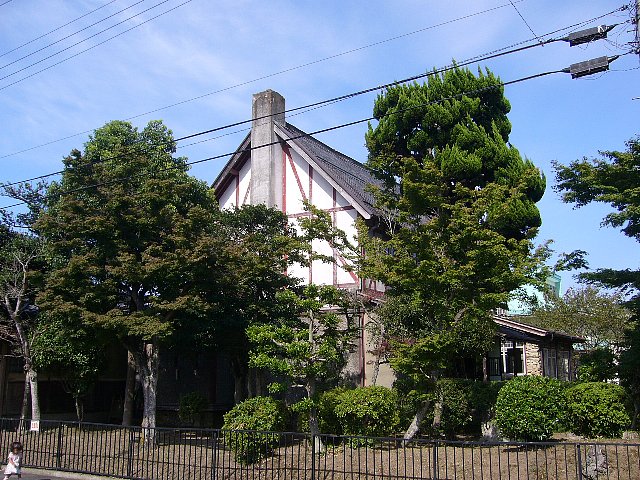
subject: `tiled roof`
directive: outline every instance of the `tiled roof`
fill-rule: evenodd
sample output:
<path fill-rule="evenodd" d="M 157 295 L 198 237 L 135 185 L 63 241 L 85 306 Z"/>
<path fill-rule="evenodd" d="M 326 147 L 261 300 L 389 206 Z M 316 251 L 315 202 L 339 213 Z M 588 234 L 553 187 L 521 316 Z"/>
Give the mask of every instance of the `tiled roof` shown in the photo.
<path fill-rule="evenodd" d="M 290 124 L 285 125 L 277 124 L 290 138 L 297 145 L 303 150 L 337 183 L 343 188 L 371 214 L 375 212 L 373 195 L 367 189 L 368 184 L 379 185 L 379 181 L 375 179 L 366 167 L 361 163 L 345 155 Z"/>

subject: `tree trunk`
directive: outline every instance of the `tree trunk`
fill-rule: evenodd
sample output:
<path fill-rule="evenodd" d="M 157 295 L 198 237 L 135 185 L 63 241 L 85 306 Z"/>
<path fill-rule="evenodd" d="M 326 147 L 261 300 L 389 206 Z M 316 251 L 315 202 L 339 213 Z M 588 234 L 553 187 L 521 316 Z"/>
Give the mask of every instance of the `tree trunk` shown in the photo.
<path fill-rule="evenodd" d="M 420 429 L 421 424 L 424 418 L 427 414 L 430 407 L 431 401 L 426 401 L 421 407 L 415 415 L 409 427 L 406 431 L 404 435 L 403 439 L 405 443 L 413 439 Z"/>
<path fill-rule="evenodd" d="M 637 428 L 637 423 L 638 417 L 640 414 L 640 401 L 636 400 L 635 399 L 633 403 L 634 407 L 634 411 L 632 420 L 631 429 L 635 431 Z"/>
<path fill-rule="evenodd" d="M 144 403 L 143 408 L 143 412 L 142 427 L 145 440 L 152 445 L 155 443 L 156 413 L 158 376 L 159 371 L 158 358 L 159 348 L 157 339 L 153 338 L 151 342 L 145 342 L 143 349 L 142 355 L 144 363 L 140 370 L 142 373 L 142 391 Z"/>
<path fill-rule="evenodd" d="M 240 354 L 234 354 L 231 359 L 231 368 L 234 379 L 234 402 L 236 405 L 247 399 L 247 370 L 246 363 L 242 361 Z"/>
<path fill-rule="evenodd" d="M 28 416 L 29 403 L 30 395 L 30 384 L 29 379 L 25 371 L 25 378 L 24 383 L 23 396 L 21 408 L 20 421 L 19 430 L 24 430 L 24 422 Z"/>
<path fill-rule="evenodd" d="M 315 406 L 312 406 L 309 413 L 309 426 L 311 435 L 314 441 L 314 453 L 320 453 L 324 452 L 325 448 L 320 435 L 319 423 L 317 413 Z M 311 399 L 315 396 L 316 390 L 315 378 L 309 378 L 306 387 L 308 398 Z"/>
<path fill-rule="evenodd" d="M 488 383 L 489 379 L 488 370 L 488 360 L 486 356 L 483 356 L 482 362 L 483 378 L 483 383 Z"/>
<path fill-rule="evenodd" d="M 79 422 L 82 423 L 84 420 L 84 404 L 83 399 L 79 396 L 75 396 L 74 398 L 75 402 L 76 414 Z"/>
<path fill-rule="evenodd" d="M 39 401 L 38 374 L 32 367 L 29 367 L 27 374 L 29 381 L 31 401 L 31 420 L 39 421 L 41 417 Z"/>
<path fill-rule="evenodd" d="M 127 354 L 127 371 L 123 407 L 122 426 L 131 426 L 133 421 L 135 388 L 136 386 L 136 368 L 134 355 L 128 351 Z"/>
<path fill-rule="evenodd" d="M 441 391 L 438 395 L 437 401 L 434 406 L 434 416 L 432 424 L 432 428 L 435 433 L 440 428 L 441 422 L 444 406 L 444 395 Z"/>

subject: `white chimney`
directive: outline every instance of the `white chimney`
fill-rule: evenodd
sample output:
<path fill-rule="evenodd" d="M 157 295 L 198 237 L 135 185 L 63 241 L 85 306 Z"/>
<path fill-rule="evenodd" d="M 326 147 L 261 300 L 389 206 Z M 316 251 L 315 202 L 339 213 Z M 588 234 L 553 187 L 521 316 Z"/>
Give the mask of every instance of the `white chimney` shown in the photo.
<path fill-rule="evenodd" d="M 282 181 L 283 173 L 282 150 L 280 144 L 269 145 L 278 140 L 274 130 L 274 122 L 285 124 L 285 99 L 277 92 L 269 90 L 253 95 L 252 109 L 251 152 L 251 174 L 250 203 L 254 205 L 259 204 L 264 204 L 270 207 L 282 208 L 282 196 L 283 188 Z"/>

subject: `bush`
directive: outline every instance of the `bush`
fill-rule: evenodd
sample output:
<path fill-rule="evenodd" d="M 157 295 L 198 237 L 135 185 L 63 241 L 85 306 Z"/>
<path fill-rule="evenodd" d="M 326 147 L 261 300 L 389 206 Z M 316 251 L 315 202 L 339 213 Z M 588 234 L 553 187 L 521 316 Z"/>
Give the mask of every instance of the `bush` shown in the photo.
<path fill-rule="evenodd" d="M 340 420 L 336 413 L 336 406 L 339 402 L 342 395 L 349 391 L 349 390 L 343 387 L 339 387 L 325 392 L 320 395 L 317 404 L 317 409 L 320 431 L 325 434 L 338 435 L 343 435 L 343 427 L 340 422 Z"/>
<path fill-rule="evenodd" d="M 523 376 L 513 378 L 504 384 L 497 396 L 495 421 L 502 434 L 510 439 L 526 441 L 541 441 L 549 439 L 555 430 L 562 425 L 565 417 L 564 404 L 565 400 L 563 383 L 553 378 L 537 376 Z"/>
<path fill-rule="evenodd" d="M 627 399 L 625 390 L 618 385 L 596 382 L 578 384 L 567 390 L 566 394 L 568 415 L 567 419 L 573 433 L 590 437 L 619 437 L 630 424 L 630 418 L 625 408 L 625 403 Z"/>
<path fill-rule="evenodd" d="M 191 392 L 181 397 L 180 399 L 178 415 L 181 421 L 194 425 L 208 405 L 207 399 L 199 392 Z"/>
<path fill-rule="evenodd" d="M 371 436 L 378 437 L 392 435 L 399 424 L 398 399 L 396 391 L 380 386 L 369 386 L 344 391 L 337 396 L 337 402 L 334 410 L 344 433 L 348 435 Z"/>
<path fill-rule="evenodd" d="M 580 382 L 605 382 L 614 379 L 617 374 L 617 367 L 614 353 L 608 348 L 597 348 L 593 350 L 582 354 L 579 359 L 579 365 L 577 369 L 577 377 Z"/>
<path fill-rule="evenodd" d="M 440 379 L 436 386 L 435 399 L 442 397 L 443 407 L 439 429 L 436 433 L 443 434 L 450 437 L 456 434 L 467 433 L 479 434 L 482 422 L 487 421 L 492 415 L 500 388 L 503 384 L 499 382 L 484 383 L 477 381 L 461 379 Z"/>
<path fill-rule="evenodd" d="M 283 430 L 286 422 L 283 405 L 270 397 L 254 397 L 237 405 L 224 416 L 223 432 L 226 444 L 234 453 L 236 461 L 243 463 L 254 463 L 268 455 L 272 449 L 279 444 L 279 434 L 270 432 L 278 432 Z"/>

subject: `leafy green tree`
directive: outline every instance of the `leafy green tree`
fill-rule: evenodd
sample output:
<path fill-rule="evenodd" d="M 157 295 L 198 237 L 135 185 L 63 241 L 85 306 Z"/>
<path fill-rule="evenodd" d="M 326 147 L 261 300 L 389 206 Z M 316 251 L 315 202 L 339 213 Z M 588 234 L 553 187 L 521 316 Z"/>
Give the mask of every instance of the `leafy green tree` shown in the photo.
<path fill-rule="evenodd" d="M 62 380 L 64 388 L 74 399 L 77 417 L 79 421 L 84 421 L 84 399 L 97 380 L 104 361 L 104 349 L 106 342 L 97 335 L 95 329 L 88 329 L 86 325 L 76 322 L 71 322 L 66 318 L 51 318 L 44 312 L 41 317 L 33 343 L 34 361 L 39 370 L 53 373 Z"/>
<path fill-rule="evenodd" d="M 617 293 L 606 293 L 593 286 L 588 286 L 581 288 L 570 289 L 561 297 L 547 296 L 546 301 L 533 310 L 531 315 L 522 317 L 522 320 L 549 329 L 585 338 L 584 348 L 590 349 L 615 347 L 623 342 L 626 329 L 632 325 L 631 317 L 633 313 L 623 305 L 624 297 Z"/>
<path fill-rule="evenodd" d="M 142 424 L 151 441 L 155 424 L 159 349 L 179 337 L 188 335 L 195 339 L 207 337 L 219 307 L 223 282 L 229 268 L 219 254 L 225 242 L 218 233 L 217 206 L 213 195 L 205 183 L 188 176 L 185 158 L 172 156 L 176 149 L 171 132 L 160 121 L 151 121 L 141 132 L 126 122 L 114 121 L 97 130 L 91 135 L 82 152 L 74 149 L 64 161 L 64 169 L 61 180 L 50 187 L 45 211 L 35 224 L 48 243 L 54 263 L 40 299 L 42 307 L 55 316 L 63 316 L 111 334 L 126 347 L 140 376 L 144 403 Z"/>
<path fill-rule="evenodd" d="M 294 262 L 303 262 L 307 251 L 307 244 L 295 231 L 284 212 L 262 205 L 247 205 L 221 213 L 221 223 L 226 239 L 225 256 L 233 268 L 223 300 L 224 313 L 216 327 L 215 346 L 229 354 L 235 382 L 235 403 L 240 403 L 249 395 L 265 395 L 263 372 L 255 369 L 249 370 L 249 342 L 245 330 L 250 324 L 267 323 L 280 316 L 281 307 L 277 300 L 278 292 L 297 286 L 300 280 L 287 274 L 288 269 Z"/>
<path fill-rule="evenodd" d="M 536 205 L 545 191 L 545 179 L 531 161 L 522 158 L 518 150 L 509 143 L 511 125 L 507 117 L 510 107 L 497 78 L 490 72 L 474 74 L 468 70 L 458 68 L 441 75 L 433 74 L 425 84 L 415 84 L 390 88 L 375 101 L 374 115 L 379 122 L 367 132 L 366 141 L 369 152 L 368 166 L 380 182 L 374 191 L 383 222 L 379 236 L 368 236 L 362 225 L 360 239 L 367 252 L 361 267 L 363 276 L 380 280 L 387 285 L 389 301 L 398 296 L 412 309 L 406 317 L 401 311 L 387 318 L 386 334 L 395 341 L 392 365 L 398 373 L 413 379 L 416 391 L 425 392 L 441 374 L 444 366 L 460 356 L 477 357 L 488 350 L 495 333 L 490 311 L 506 304 L 510 292 L 524 284 L 543 280 L 547 273 L 541 266 L 547 255 L 546 249 L 534 250 L 532 242 L 542 221 Z M 428 409 L 428 402 L 424 402 L 406 436 L 411 437 L 417 432 L 421 418 Z"/>
<path fill-rule="evenodd" d="M 300 385 L 305 389 L 306 403 L 310 406 L 309 427 L 313 436 L 320 434 L 315 402 L 321 386 L 336 383 L 351 350 L 357 329 L 356 317 L 358 312 L 353 310 L 353 304 L 348 294 L 332 286 L 320 286 L 312 284 L 300 289 L 288 289 L 278 292 L 276 300 L 281 310 L 280 315 L 268 323 L 252 324 L 247 329 L 247 334 L 252 347 L 250 355 L 250 365 L 268 370 L 274 374 L 279 381 L 269 386 L 272 391 L 283 391 L 293 385 Z M 318 451 L 323 450 L 322 442 L 318 439 L 316 444 Z"/>
<path fill-rule="evenodd" d="M 25 378 L 21 416 L 22 420 L 28 417 L 29 402 L 31 406 L 31 419 L 40 420 L 38 377 L 38 370 L 34 357 L 34 343 L 41 320 L 35 300 L 40 287 L 42 274 L 45 267 L 44 246 L 33 227 L 43 205 L 45 184 L 39 183 L 35 185 L 28 184 L 10 185 L 0 184 L 3 195 L 26 204 L 26 209 L 16 212 L 6 209 L 0 211 L 0 336 L 10 345 L 13 354 L 21 358 L 24 363 Z"/>
<path fill-rule="evenodd" d="M 4 234 L 0 234 L 0 336 L 11 346 L 13 350 L 24 361 L 25 381 L 21 418 L 26 418 L 28 401 L 30 398 L 32 420 L 40 420 L 40 414 L 38 380 L 38 371 L 34 358 L 33 342 L 36 334 L 38 319 L 38 312 L 35 302 L 37 288 L 34 276 L 39 275 L 43 247 L 41 241 L 33 235 L 13 232 L 5 227 Z"/>
<path fill-rule="evenodd" d="M 627 150 L 623 152 L 617 151 L 600 151 L 601 158 L 576 160 L 565 166 L 558 162 L 554 163 L 557 185 L 553 188 L 560 193 L 564 202 L 574 204 L 577 209 L 593 202 L 608 204 L 615 210 L 604 217 L 601 225 L 619 228 L 627 236 L 640 241 L 640 197 L 636 194 L 640 181 L 640 136 L 626 142 Z M 615 288 L 632 295 L 629 305 L 633 306 L 634 311 L 638 311 L 640 300 L 640 270 L 625 269 L 621 270 L 605 268 L 590 272 L 581 273 L 580 278 L 585 281 L 601 285 L 607 288 Z"/>
<path fill-rule="evenodd" d="M 555 167 L 557 184 L 555 188 L 560 194 L 564 202 L 573 204 L 578 208 L 593 203 L 602 203 L 610 205 L 614 210 L 603 218 L 602 225 L 620 228 L 624 235 L 640 241 L 640 198 L 637 194 L 640 183 L 640 136 L 626 141 L 626 151 L 600 151 L 600 158 L 576 160 L 567 165 L 556 162 Z M 616 289 L 627 297 L 625 304 L 632 311 L 635 321 L 640 313 L 640 269 L 627 268 L 620 270 L 609 268 L 602 268 L 578 274 L 581 280 L 608 288 Z M 637 321 L 627 333 L 624 344 L 625 348 L 620 357 L 620 371 L 621 381 L 632 396 L 635 407 L 633 422 L 635 428 L 640 407 L 640 381 L 638 357 L 640 346 L 640 327 Z M 584 256 L 585 252 L 578 252 L 580 256 Z"/>

